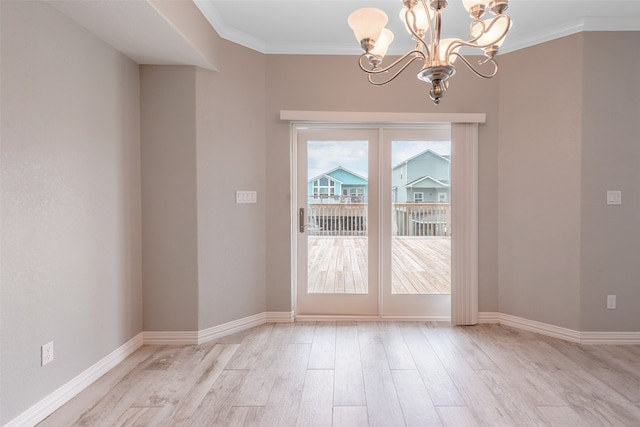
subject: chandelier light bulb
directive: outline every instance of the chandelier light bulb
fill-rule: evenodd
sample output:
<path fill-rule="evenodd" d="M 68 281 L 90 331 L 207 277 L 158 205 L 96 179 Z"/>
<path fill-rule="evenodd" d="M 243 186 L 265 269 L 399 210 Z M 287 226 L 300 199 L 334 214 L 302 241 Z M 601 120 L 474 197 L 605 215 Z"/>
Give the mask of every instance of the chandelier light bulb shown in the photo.
<path fill-rule="evenodd" d="M 388 21 L 387 15 L 382 10 L 375 8 L 363 8 L 355 11 L 348 17 L 348 24 L 354 32 L 356 38 L 366 52 L 370 51 L 375 43 L 379 38 L 383 28 L 384 28 Z"/>
<path fill-rule="evenodd" d="M 385 28 L 381 32 L 379 37 L 370 53 L 382 59 L 386 54 L 388 49 L 394 38 L 393 32 Z"/>

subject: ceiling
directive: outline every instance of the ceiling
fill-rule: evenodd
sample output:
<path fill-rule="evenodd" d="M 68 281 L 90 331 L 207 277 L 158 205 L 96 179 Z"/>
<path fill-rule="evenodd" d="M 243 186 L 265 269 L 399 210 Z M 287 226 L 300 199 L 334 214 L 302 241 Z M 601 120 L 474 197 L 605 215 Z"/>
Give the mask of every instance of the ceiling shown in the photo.
<path fill-rule="evenodd" d="M 224 38 L 261 52 L 271 54 L 360 54 L 360 48 L 347 24 L 347 17 L 354 10 L 364 7 L 374 7 L 384 10 L 389 17 L 388 27 L 396 36 L 390 50 L 391 53 L 401 53 L 414 47 L 398 16 L 402 5 L 400 0 L 194 0 L 198 7 L 220 35 Z M 514 24 L 501 51 L 508 52 L 581 31 L 620 30 L 640 31 L 640 0 L 510 0 L 508 12 Z M 443 37 L 453 37 L 464 38 L 468 35 L 470 19 L 460 0 L 451 0 L 443 13 Z"/>
<path fill-rule="evenodd" d="M 223 38 L 266 54 L 361 54 L 361 49 L 347 23 L 347 16 L 360 7 L 376 7 L 384 10 L 389 17 L 388 27 L 395 33 L 395 39 L 389 50 L 390 54 L 400 54 L 415 47 L 398 16 L 401 6 L 401 0 L 191 0 L 174 1 L 152 0 L 44 0 L 64 14 L 139 64 L 178 64 L 195 65 L 210 69 L 217 69 L 215 50 L 210 49 L 217 32 Z M 505 53 L 582 31 L 623 30 L 640 32 L 640 0 L 511 0 L 507 11 L 514 23 L 501 52 Z M 469 31 L 470 19 L 460 0 L 449 0 L 449 4 L 443 13 L 443 37 L 465 38 Z"/>

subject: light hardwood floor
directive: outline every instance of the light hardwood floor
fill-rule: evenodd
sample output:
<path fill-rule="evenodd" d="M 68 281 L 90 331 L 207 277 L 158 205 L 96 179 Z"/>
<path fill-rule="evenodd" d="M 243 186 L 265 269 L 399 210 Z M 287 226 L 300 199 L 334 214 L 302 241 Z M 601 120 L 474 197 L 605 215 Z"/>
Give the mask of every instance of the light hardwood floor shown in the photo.
<path fill-rule="evenodd" d="M 450 294 L 451 284 L 451 237 L 420 237 L 394 236 L 392 248 L 392 290 L 394 294 Z M 363 294 L 367 292 L 367 252 L 367 237 L 360 237 L 309 236 L 308 241 L 308 259 L 309 263 L 308 276 L 309 292 L 314 293 L 348 293 Z"/>
<path fill-rule="evenodd" d="M 640 426 L 640 346 L 583 346 L 495 325 L 452 327 L 445 323 L 417 322 L 301 322 L 292 324 L 267 324 L 199 346 L 144 346 L 40 424 L 46 426 L 403 426 Z"/>

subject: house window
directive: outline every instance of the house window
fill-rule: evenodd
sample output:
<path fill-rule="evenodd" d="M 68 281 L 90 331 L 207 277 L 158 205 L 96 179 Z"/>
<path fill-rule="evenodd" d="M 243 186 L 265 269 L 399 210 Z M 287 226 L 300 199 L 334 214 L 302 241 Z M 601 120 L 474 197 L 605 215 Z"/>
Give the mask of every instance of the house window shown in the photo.
<path fill-rule="evenodd" d="M 423 202 L 424 198 L 424 193 L 420 192 L 418 192 L 413 194 L 414 202 L 420 203 Z"/>
<path fill-rule="evenodd" d="M 335 196 L 336 192 L 336 182 L 330 178 L 324 177 L 313 181 L 313 186 L 312 190 L 315 198 L 319 197 L 325 199 L 329 197 Z"/>
<path fill-rule="evenodd" d="M 438 201 L 441 203 L 446 203 L 447 201 L 447 194 L 445 193 L 438 193 Z"/>

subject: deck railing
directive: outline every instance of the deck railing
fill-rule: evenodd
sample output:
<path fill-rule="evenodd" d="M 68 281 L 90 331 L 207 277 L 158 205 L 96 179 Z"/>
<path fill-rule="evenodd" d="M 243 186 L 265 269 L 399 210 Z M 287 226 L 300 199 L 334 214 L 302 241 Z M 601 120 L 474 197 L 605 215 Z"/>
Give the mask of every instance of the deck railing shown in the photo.
<path fill-rule="evenodd" d="M 316 236 L 363 236 L 367 234 L 368 225 L 367 216 L 367 204 L 361 203 L 340 203 L 324 204 L 309 204 L 307 222 L 309 225 L 308 234 Z"/>
<path fill-rule="evenodd" d="M 449 203 L 411 203 L 409 204 L 394 204 L 392 223 L 394 227 L 393 231 L 393 235 L 400 236 L 450 236 L 451 230 L 451 211 Z"/>
<path fill-rule="evenodd" d="M 367 204 L 359 203 L 313 204 L 309 204 L 307 221 L 309 235 L 318 236 L 363 236 L 367 234 L 368 227 Z M 451 212 L 449 203 L 406 203 L 404 204 L 393 204 L 392 219 L 393 235 L 402 236 L 450 236 L 451 230 Z"/>

